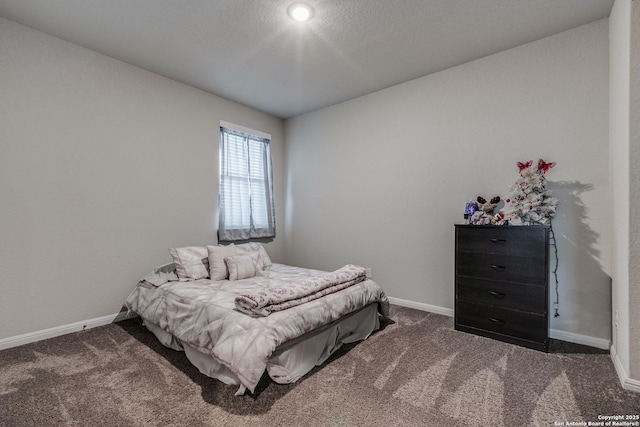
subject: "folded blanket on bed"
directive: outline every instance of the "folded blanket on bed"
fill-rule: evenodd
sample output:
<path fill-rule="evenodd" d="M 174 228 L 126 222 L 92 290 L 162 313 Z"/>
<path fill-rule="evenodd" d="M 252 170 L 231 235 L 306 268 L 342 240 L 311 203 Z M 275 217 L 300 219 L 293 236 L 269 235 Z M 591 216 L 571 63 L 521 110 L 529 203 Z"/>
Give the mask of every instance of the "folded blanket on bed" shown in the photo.
<path fill-rule="evenodd" d="M 337 292 L 365 280 L 366 276 L 366 268 L 350 264 L 339 269 L 321 276 L 307 279 L 282 287 L 267 288 L 250 294 L 246 294 L 236 297 L 235 303 L 237 310 L 250 315 L 267 316 L 272 312 L 284 310 L 319 298 L 326 295 Z"/>

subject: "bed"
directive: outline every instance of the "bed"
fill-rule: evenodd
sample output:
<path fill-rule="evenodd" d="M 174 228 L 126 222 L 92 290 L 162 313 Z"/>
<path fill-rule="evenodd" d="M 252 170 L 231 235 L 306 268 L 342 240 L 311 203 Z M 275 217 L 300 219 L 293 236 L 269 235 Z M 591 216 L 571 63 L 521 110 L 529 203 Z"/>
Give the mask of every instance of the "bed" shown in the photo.
<path fill-rule="evenodd" d="M 379 285 L 366 276 L 366 269 L 349 264 L 332 273 L 272 263 L 259 242 L 231 247 L 189 247 L 171 251 L 175 262 L 157 268 L 138 283 L 125 302 L 126 307 L 140 316 L 148 329 L 167 347 L 184 352 L 191 363 L 204 374 L 228 384 L 238 385 L 238 396 L 248 390 L 253 393 L 265 370 L 275 383 L 290 383 L 296 381 L 325 360 L 344 344 L 363 340 L 380 327 L 380 320 L 388 315 L 388 299 Z"/>

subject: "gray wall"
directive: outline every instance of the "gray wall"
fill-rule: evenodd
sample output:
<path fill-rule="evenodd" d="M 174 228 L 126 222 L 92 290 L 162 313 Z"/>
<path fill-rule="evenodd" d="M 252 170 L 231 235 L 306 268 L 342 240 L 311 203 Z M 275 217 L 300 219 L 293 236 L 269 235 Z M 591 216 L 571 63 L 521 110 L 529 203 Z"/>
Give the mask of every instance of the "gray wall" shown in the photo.
<path fill-rule="evenodd" d="M 618 356 L 626 375 L 629 373 L 629 226 L 629 57 L 631 0 L 616 0 L 611 11 L 610 21 L 609 50 L 610 65 L 609 132 L 611 162 L 617 166 L 611 169 L 611 203 L 616 207 L 612 212 L 612 248 L 611 253 L 612 257 L 613 297 L 613 350 Z"/>
<path fill-rule="evenodd" d="M 282 120 L 161 77 L 0 18 L 0 149 L 0 218 L 0 339 L 115 313 L 137 279 L 155 265 L 169 261 L 167 247 L 215 243 L 217 182 L 218 121 L 225 120 L 272 134 L 278 238 L 266 247 L 274 261 L 332 270 L 349 261 L 373 267 L 375 277 L 393 297 L 449 309 L 453 306 L 453 223 L 460 221 L 463 203 L 479 194 L 505 196 L 517 173 L 515 161 L 542 158 L 559 162 L 547 177 L 561 204 L 555 225 L 560 245 L 560 313 L 551 325 L 555 329 L 609 340 L 611 249 L 608 119 L 607 19 L 589 25 L 287 121 L 286 146 Z M 620 168 L 612 150 L 613 174 Z"/>
<path fill-rule="evenodd" d="M 637 309 L 640 304 L 640 266 L 637 261 L 640 257 L 640 176 L 640 5 L 638 1 L 626 0 L 615 0 L 610 19 L 610 136 L 612 199 L 612 234 L 613 320 L 614 328 L 612 354 L 623 383 L 638 389 L 640 378 L 640 316 Z"/>
<path fill-rule="evenodd" d="M 170 261 L 168 247 L 216 243 L 216 215 L 218 180 L 218 126 L 221 119 L 272 134 L 277 224 L 283 225 L 284 169 L 283 122 L 279 119 L 145 71 L 0 18 L 0 290 L 0 339 L 116 313 L 138 279 L 156 265 Z M 278 238 L 266 247 L 274 261 L 283 261 L 283 238 Z"/>
<path fill-rule="evenodd" d="M 613 345 L 627 374 L 629 370 L 629 309 L 628 305 L 629 285 L 629 168 L 629 81 L 630 16 L 631 0 L 615 0 L 610 17 L 610 75 L 609 132 L 611 164 L 617 166 L 611 168 L 612 196 L 612 205 L 616 207 L 612 212 L 612 274 L 613 296 L 612 300 L 613 322 Z"/>
<path fill-rule="evenodd" d="M 551 188 L 560 199 L 559 214 L 554 224 L 560 252 L 560 317 L 552 319 L 552 329 L 609 341 L 611 324 L 610 255 L 610 197 L 608 135 L 608 19 L 579 28 L 286 121 L 287 171 L 286 253 L 288 262 L 299 266 L 334 269 L 349 261 L 372 267 L 374 277 L 392 297 L 449 309 L 453 308 L 453 224 L 461 221 L 465 202 L 477 196 L 506 195 L 517 174 L 516 162 L 541 157 L 558 165 L 548 173 Z"/>
<path fill-rule="evenodd" d="M 629 358 L 630 369 L 629 374 L 632 379 L 640 382 L 640 309 L 640 265 L 638 261 L 640 257 L 640 1 L 636 0 L 632 2 L 630 24 L 631 28 L 630 47 L 630 157 L 630 203 L 630 238 L 629 256 L 632 261 L 630 265 L 629 290 L 628 304 L 630 329 L 629 334 L 630 351 Z"/>

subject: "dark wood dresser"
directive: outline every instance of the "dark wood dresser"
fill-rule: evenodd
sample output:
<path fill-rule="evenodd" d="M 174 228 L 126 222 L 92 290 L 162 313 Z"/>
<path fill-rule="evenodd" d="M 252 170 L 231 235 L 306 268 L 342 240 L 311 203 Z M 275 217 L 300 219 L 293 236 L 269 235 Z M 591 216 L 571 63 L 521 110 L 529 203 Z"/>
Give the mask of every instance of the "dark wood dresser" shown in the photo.
<path fill-rule="evenodd" d="M 455 230 L 455 329 L 543 351 L 549 351 L 549 308 L 549 266 L 548 262 L 549 242 L 549 228 L 545 226 L 490 226 L 456 225 Z"/>

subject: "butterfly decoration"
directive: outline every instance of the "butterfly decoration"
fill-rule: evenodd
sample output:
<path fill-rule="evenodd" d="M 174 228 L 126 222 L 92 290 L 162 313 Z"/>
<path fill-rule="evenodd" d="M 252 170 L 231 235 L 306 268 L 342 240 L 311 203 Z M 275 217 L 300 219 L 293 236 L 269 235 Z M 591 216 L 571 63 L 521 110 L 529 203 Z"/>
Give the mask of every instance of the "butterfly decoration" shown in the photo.
<path fill-rule="evenodd" d="M 542 170 L 544 174 L 545 173 L 550 169 L 556 165 L 556 163 L 554 162 L 550 162 L 548 163 L 543 160 L 544 159 L 539 159 L 538 162 L 538 170 Z"/>
<path fill-rule="evenodd" d="M 520 162 L 517 162 L 517 163 L 519 170 L 520 173 L 525 169 L 529 167 L 533 164 L 533 161 L 531 160 L 527 161 L 529 162 L 524 163 Z"/>

